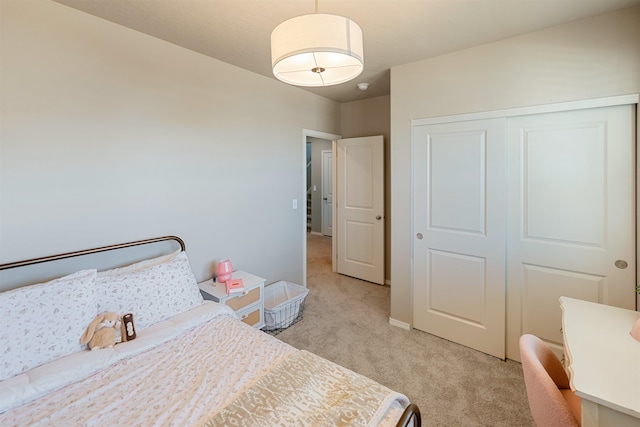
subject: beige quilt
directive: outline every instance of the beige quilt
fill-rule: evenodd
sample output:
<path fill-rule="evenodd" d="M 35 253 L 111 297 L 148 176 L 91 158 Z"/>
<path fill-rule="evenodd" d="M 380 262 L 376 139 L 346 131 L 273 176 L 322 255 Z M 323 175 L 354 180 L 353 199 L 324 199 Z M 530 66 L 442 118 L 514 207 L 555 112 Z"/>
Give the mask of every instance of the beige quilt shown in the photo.
<path fill-rule="evenodd" d="M 383 422 L 389 408 L 394 401 L 399 402 L 405 407 L 408 403 L 406 397 L 387 388 L 372 380 L 306 351 L 299 351 L 291 355 L 207 422 L 205 427 L 228 426 L 377 426 Z"/>
<path fill-rule="evenodd" d="M 405 398 L 366 378 L 312 354 L 300 351 L 231 317 L 224 315 L 211 319 L 147 351 L 123 359 L 79 381 L 73 380 L 63 387 L 49 392 L 41 397 L 0 414 L 0 426 L 111 426 L 244 426 L 298 426 L 377 425 L 394 426 L 407 402 Z M 83 362 L 67 363 L 69 371 L 57 370 L 56 376 L 63 377 L 82 368 Z M 138 339 L 120 346 L 143 344 L 144 331 Z M 87 352 L 87 360 L 97 355 Z"/>

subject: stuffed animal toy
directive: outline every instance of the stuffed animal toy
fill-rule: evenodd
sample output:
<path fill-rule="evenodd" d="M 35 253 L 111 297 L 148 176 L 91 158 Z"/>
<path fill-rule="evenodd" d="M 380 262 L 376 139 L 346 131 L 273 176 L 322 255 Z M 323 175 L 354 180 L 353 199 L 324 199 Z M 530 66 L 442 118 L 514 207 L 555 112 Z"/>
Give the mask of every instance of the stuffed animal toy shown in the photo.
<path fill-rule="evenodd" d="M 92 322 L 88 326 L 80 339 L 80 344 L 88 344 L 88 346 L 91 350 L 95 350 L 103 348 L 112 348 L 116 343 L 121 341 L 121 335 L 120 316 L 114 312 L 106 312 L 96 316 Z"/>

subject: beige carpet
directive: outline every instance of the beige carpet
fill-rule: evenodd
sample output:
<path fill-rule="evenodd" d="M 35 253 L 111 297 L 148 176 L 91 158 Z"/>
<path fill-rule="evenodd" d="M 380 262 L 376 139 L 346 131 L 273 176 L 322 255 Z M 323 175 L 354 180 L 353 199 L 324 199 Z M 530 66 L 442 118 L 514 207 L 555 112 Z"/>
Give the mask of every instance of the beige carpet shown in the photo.
<path fill-rule="evenodd" d="M 503 361 L 488 355 L 417 330 L 408 331 L 389 325 L 389 310 L 390 288 L 331 273 L 331 238 L 308 234 L 308 294 L 303 319 L 277 335 L 279 339 L 301 349 L 308 350 L 373 379 L 406 395 L 421 408 L 424 426 L 534 426 L 528 406 L 521 365 L 512 361 Z"/>

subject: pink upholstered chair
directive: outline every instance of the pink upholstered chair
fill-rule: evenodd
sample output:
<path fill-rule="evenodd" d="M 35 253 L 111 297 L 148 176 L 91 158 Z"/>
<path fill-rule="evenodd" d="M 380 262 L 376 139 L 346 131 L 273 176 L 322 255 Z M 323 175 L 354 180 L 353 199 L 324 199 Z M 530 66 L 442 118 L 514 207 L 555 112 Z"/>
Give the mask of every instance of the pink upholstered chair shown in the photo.
<path fill-rule="evenodd" d="M 570 390 L 569 379 L 560 361 L 545 342 L 533 335 L 525 334 L 519 339 L 519 346 L 526 388 L 530 409 L 537 427 L 552 427 L 571 426 L 576 427 L 581 425 L 581 399 Z"/>

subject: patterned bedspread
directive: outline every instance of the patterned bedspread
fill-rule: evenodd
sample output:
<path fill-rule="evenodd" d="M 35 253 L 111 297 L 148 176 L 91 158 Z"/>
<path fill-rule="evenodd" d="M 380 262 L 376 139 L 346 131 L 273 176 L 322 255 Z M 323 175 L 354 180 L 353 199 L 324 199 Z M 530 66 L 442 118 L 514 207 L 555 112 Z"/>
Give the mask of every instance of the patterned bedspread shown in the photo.
<path fill-rule="evenodd" d="M 227 315 L 217 317 L 147 351 L 122 359 L 80 381 L 76 381 L 35 400 L 0 414 L 0 426 L 202 426 L 249 425 L 253 426 L 306 425 L 393 425 L 407 403 L 406 398 L 368 379 L 311 354 L 300 351 Z"/>
<path fill-rule="evenodd" d="M 205 427 L 228 426 L 348 426 L 379 426 L 383 421 L 389 408 L 394 401 L 408 404 L 405 397 L 367 378 L 306 351 L 300 351 L 290 355 L 274 369 L 214 416 Z"/>

